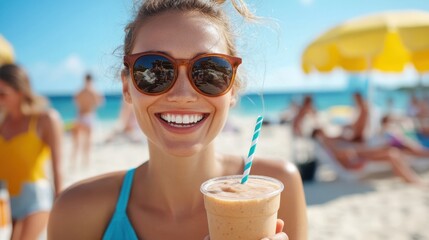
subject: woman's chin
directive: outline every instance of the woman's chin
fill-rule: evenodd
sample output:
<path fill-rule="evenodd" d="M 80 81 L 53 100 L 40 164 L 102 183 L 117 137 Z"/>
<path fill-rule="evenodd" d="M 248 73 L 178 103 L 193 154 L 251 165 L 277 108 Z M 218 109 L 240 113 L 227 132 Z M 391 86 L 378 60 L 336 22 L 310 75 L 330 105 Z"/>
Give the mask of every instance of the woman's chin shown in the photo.
<path fill-rule="evenodd" d="M 189 144 L 185 144 L 181 145 L 176 145 L 172 147 L 165 148 L 165 151 L 170 155 L 177 157 L 185 158 L 187 157 L 191 157 L 201 152 L 202 150 L 202 144 L 197 144 L 193 145 Z"/>

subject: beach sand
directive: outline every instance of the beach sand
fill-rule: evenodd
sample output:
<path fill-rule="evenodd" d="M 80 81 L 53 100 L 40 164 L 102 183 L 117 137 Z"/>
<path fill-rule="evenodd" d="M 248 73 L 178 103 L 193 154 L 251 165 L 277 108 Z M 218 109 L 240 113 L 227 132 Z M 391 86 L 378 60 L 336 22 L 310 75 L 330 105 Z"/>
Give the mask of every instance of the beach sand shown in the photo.
<path fill-rule="evenodd" d="M 413 186 L 405 183 L 390 173 L 359 181 L 349 181 L 335 180 L 331 170 L 322 168 L 316 175 L 318 180 L 304 184 L 308 208 L 309 232 L 309 239 L 313 240 L 324 239 L 363 239 L 367 240 L 376 239 L 414 239 L 418 240 L 429 239 L 429 190 Z M 148 156 L 147 144 L 144 140 L 140 143 L 132 143 L 123 138 L 114 139 L 111 143 L 103 143 L 105 139 L 112 129 L 113 123 L 103 123 L 97 127 L 91 157 L 92 162 L 89 167 L 78 166 L 74 168 L 68 159 L 72 150 L 70 135 L 65 136 L 64 162 L 63 167 L 64 171 L 65 185 L 68 186 L 82 179 L 108 172 L 128 169 L 140 165 Z M 273 157 L 291 161 L 296 140 L 292 139 L 289 125 L 274 125 L 263 125 L 256 151 L 256 155 Z M 223 132 L 216 142 L 219 152 L 231 153 L 246 156 L 250 143 L 256 117 L 244 117 L 232 116 L 230 122 L 238 128 L 238 132 L 230 131 Z M 429 171 L 424 171 L 419 173 L 429 182 Z"/>

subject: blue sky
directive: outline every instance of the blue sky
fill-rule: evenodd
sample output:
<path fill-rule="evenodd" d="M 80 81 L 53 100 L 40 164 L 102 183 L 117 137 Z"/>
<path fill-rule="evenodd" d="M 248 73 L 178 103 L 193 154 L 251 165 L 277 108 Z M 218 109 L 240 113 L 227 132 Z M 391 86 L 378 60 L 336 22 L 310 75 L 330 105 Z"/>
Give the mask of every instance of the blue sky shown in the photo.
<path fill-rule="evenodd" d="M 72 93 L 82 86 L 84 74 L 89 71 L 94 74 L 97 88 L 104 92 L 118 92 L 120 88 L 119 81 L 114 73 L 121 64 L 121 57 L 113 55 L 114 50 L 122 44 L 123 29 L 133 13 L 133 0 L 115 0 L 93 1 L 80 0 L 68 1 L 41 0 L 37 1 L 21 0 L 0 0 L 0 33 L 13 45 L 17 61 L 28 70 L 34 88 L 41 94 L 57 94 Z M 266 25 L 241 27 L 237 29 L 244 37 L 240 45 L 241 54 L 244 60 L 243 66 L 249 77 L 248 89 L 253 90 L 270 90 L 303 91 L 319 89 L 335 89 L 344 87 L 348 75 L 341 71 L 323 75 L 318 73 L 307 75 L 303 74 L 300 68 L 300 57 L 307 44 L 324 31 L 348 19 L 376 12 L 391 10 L 417 9 L 429 11 L 429 1 L 423 0 L 310 0 L 246 0 L 257 15 L 270 18 L 278 24 L 277 28 Z M 403 74 L 389 77 L 374 75 L 380 85 L 413 84 L 417 78 L 413 69 L 407 69 Z"/>

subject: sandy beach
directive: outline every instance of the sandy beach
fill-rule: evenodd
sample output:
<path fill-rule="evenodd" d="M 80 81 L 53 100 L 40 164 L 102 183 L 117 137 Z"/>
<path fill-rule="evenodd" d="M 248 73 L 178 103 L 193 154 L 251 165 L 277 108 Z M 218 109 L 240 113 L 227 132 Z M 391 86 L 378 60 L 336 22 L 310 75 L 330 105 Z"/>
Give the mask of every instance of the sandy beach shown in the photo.
<path fill-rule="evenodd" d="M 377 239 L 413 239 L 418 240 L 429 239 L 429 190 L 409 185 L 403 182 L 397 177 L 390 173 L 381 174 L 362 181 L 349 181 L 337 180 L 329 169 L 320 166 L 320 170 L 316 175 L 316 181 L 308 182 L 304 184 L 308 208 L 309 232 L 309 239 L 313 240 L 324 239 L 364 239 L 368 240 Z M 107 136 L 111 131 L 114 123 L 101 123 L 97 127 L 93 145 L 90 167 L 86 168 L 81 166 L 73 167 L 69 160 L 71 150 L 71 138 L 67 133 L 64 138 L 65 147 L 64 152 L 64 168 L 65 185 L 68 186 L 79 180 L 107 172 L 126 169 L 137 166 L 143 162 L 148 156 L 147 145 L 144 139 L 141 143 L 134 143 L 120 137 L 109 143 L 103 143 Z M 256 155 L 276 157 L 287 161 L 292 161 L 292 151 L 294 144 L 288 125 L 267 125 L 263 128 L 256 151 Z M 223 132 L 216 141 L 219 152 L 227 152 L 245 156 L 247 153 L 256 117 L 244 117 L 232 116 L 230 120 L 232 124 L 238 127 L 238 132 L 229 131 Z M 429 170 L 419 172 L 429 182 Z"/>

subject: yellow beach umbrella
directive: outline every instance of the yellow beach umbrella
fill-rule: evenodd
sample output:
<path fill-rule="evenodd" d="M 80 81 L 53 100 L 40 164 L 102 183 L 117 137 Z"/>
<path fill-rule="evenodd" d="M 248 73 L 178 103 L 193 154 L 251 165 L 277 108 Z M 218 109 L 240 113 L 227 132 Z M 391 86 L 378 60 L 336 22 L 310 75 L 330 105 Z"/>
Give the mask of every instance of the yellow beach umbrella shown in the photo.
<path fill-rule="evenodd" d="M 14 62 L 14 52 L 12 47 L 10 43 L 1 35 L 0 36 L 0 65 L 1 65 Z"/>
<path fill-rule="evenodd" d="M 413 64 L 417 71 L 421 73 L 429 71 L 429 12 L 412 10 L 408 11 L 396 11 L 379 13 L 350 20 L 334 27 L 321 35 L 307 46 L 302 56 L 302 67 L 304 71 L 308 73 L 314 69 L 323 72 L 328 72 L 338 67 L 348 71 L 355 72 L 366 71 L 372 69 L 376 69 L 385 72 L 401 72 L 406 64 Z"/>

